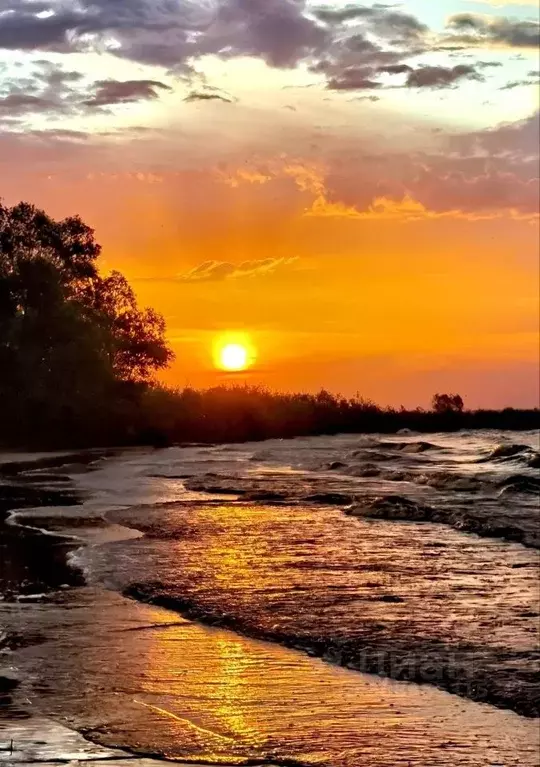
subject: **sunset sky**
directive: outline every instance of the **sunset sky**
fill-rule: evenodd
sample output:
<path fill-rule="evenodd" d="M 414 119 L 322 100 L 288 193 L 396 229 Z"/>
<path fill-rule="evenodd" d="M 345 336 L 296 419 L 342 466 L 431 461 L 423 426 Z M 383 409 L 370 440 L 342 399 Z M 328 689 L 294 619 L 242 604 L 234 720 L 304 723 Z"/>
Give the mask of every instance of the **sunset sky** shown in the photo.
<path fill-rule="evenodd" d="M 59 218 L 77 213 L 93 228 L 103 248 L 102 269 L 124 271 L 143 303 L 163 312 L 177 359 L 164 378 L 174 385 L 207 386 L 236 379 L 288 390 L 328 388 L 351 396 L 357 392 L 382 404 L 426 406 L 435 390 L 459 390 L 468 406 L 538 405 L 539 288 L 538 143 L 539 19 L 537 1 L 411 0 L 389 4 L 300 0 L 0 0 L 0 195 L 8 205 L 25 198 Z M 252 370 L 235 378 L 215 369 L 216 339 L 244 339 L 257 354 Z"/>

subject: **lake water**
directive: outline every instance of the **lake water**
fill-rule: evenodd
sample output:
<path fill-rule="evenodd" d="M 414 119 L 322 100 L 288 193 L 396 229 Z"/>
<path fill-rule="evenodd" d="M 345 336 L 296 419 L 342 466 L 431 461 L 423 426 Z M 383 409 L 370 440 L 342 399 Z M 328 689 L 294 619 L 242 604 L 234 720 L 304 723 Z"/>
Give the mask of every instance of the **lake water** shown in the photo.
<path fill-rule="evenodd" d="M 370 765 L 536 765 L 538 761 L 538 550 L 538 434 L 475 432 L 454 435 L 338 436 L 226 446 L 126 451 L 84 467 L 74 464 L 26 472 L 27 479 L 56 487 L 54 472 L 67 478 L 84 500 L 80 506 L 20 510 L 10 522 L 68 536 L 77 544 L 68 556 L 79 574 L 39 584 L 42 595 L 32 597 L 32 580 L 13 589 L 1 612 L 7 631 L 32 638 L 11 654 L 9 662 L 22 683 L 15 699 L 36 715 L 53 717 L 105 745 L 178 760 L 212 764 Z"/>

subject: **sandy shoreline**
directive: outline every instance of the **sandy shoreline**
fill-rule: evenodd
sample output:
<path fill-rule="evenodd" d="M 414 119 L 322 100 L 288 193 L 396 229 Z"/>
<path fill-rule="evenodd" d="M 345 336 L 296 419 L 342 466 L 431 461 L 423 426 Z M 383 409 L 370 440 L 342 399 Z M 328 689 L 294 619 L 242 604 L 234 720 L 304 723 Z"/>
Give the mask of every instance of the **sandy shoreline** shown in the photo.
<path fill-rule="evenodd" d="M 2 600 L 14 595 L 11 590 L 17 585 L 19 593 L 16 597 L 20 602 L 39 602 L 48 597 L 41 589 L 53 592 L 59 586 L 66 588 L 81 585 L 82 581 L 73 568 L 69 566 L 69 553 L 80 547 L 82 540 L 78 535 L 66 533 L 64 524 L 59 534 L 40 528 L 38 508 L 43 506 L 42 515 L 50 522 L 55 513 L 54 509 L 76 505 L 80 502 L 70 490 L 56 490 L 56 484 L 62 486 L 66 478 L 62 475 L 53 473 L 36 477 L 40 485 L 53 485 L 45 490 L 29 484 L 12 484 L 8 482 L 28 469 L 54 470 L 65 465 L 66 459 L 82 461 L 83 465 L 94 459 L 94 451 L 83 453 L 70 453 L 23 455 L 17 453 L 2 456 L 0 468 L 5 484 L 0 485 L 0 529 L 4 546 L 10 550 L 9 556 L 3 556 L 0 580 Z M 48 718 L 33 715 L 28 711 L 11 706 L 20 680 L 8 671 L 2 676 L 3 662 L 0 666 L 0 764 L 25 766 L 39 764 L 45 765 L 104 762 L 113 767 L 128 763 L 143 767 L 153 767 L 163 760 L 142 758 L 123 750 L 106 748 L 87 739 L 80 733 Z M 0 661 L 9 661 L 11 652 L 33 639 L 0 631 Z M 104 540 L 127 538 L 138 533 L 118 526 L 96 528 Z M 24 520 L 24 508 L 32 508 L 33 525 Z M 31 560 L 38 564 L 38 570 L 29 567 Z"/>

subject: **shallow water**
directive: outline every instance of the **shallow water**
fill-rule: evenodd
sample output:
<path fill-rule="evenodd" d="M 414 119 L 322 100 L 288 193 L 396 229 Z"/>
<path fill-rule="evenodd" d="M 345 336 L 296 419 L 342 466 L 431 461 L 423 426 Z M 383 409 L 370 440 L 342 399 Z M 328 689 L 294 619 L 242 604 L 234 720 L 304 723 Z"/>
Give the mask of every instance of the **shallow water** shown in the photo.
<path fill-rule="evenodd" d="M 73 557 L 91 586 L 54 592 L 39 604 L 5 604 L 1 610 L 11 631 L 30 632 L 44 640 L 17 651 L 12 660 L 24 683 L 20 692 L 38 713 L 52 713 L 104 743 L 172 757 L 223 763 L 254 761 L 330 765 L 437 765 L 536 764 L 539 745 L 536 721 L 466 699 L 489 701 L 532 715 L 538 690 L 538 554 L 535 550 L 538 503 L 535 486 L 538 435 L 485 433 L 456 435 L 315 438 L 244 445 L 129 452 L 97 463 L 89 470 L 68 472 L 85 501 L 80 507 L 20 511 L 11 521 L 68 534 L 87 542 Z M 277 645 L 277 641 L 352 668 L 420 681 L 425 685 L 399 683 L 345 669 Z M 154 601 L 198 620 L 236 630 L 208 629 L 176 614 L 124 598 L 123 591 L 140 600 Z M 476 524 L 484 538 L 459 531 Z M 240 634 L 269 638 L 274 644 L 261 643 Z M 436 686 L 460 693 L 453 697 Z"/>
<path fill-rule="evenodd" d="M 540 668 L 536 651 L 538 611 L 531 608 L 538 594 L 538 557 L 535 551 L 493 540 L 466 537 L 450 529 L 412 523 L 388 524 L 350 518 L 335 509 L 221 503 L 214 505 L 180 505 L 135 509 L 112 515 L 119 522 L 133 525 L 147 533 L 143 540 L 83 550 L 78 558 L 91 581 L 155 602 L 253 635 L 309 649 L 340 663 L 404 678 L 434 683 L 478 700 L 497 701 L 523 712 L 539 691 L 534 678 Z"/>
<path fill-rule="evenodd" d="M 511 765 L 535 765 L 538 746 L 536 722 L 429 688 L 388 681 L 348 671 L 273 644 L 263 643 L 186 621 L 169 612 L 127 600 L 109 591 L 83 589 L 63 597 L 57 604 L 5 606 L 10 625 L 31 628 L 46 640 L 19 651 L 17 661 L 25 679 L 19 695 L 32 701 L 31 709 L 36 715 L 45 714 L 82 731 L 101 744 L 130 748 L 142 753 L 210 763 L 281 762 L 338 767 L 367 764 L 373 767 L 506 764 Z"/>

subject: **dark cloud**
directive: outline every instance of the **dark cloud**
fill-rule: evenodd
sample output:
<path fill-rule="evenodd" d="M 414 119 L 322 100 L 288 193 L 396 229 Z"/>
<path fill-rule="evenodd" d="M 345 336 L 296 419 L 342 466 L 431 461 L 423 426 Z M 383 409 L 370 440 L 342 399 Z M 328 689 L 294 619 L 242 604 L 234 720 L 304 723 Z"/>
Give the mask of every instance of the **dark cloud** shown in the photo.
<path fill-rule="evenodd" d="M 0 110 L 4 116 L 9 113 L 12 118 L 23 120 L 27 114 L 38 113 L 46 117 L 60 117 L 67 114 L 74 115 L 83 115 L 92 109 L 149 99 L 156 99 L 161 91 L 170 90 L 169 86 L 159 81 L 147 80 L 133 80 L 125 81 L 107 80 L 97 81 L 90 86 L 84 85 L 82 73 L 75 71 L 65 70 L 48 61 L 37 61 L 34 68 L 27 76 L 0 84 Z"/>
<path fill-rule="evenodd" d="M 407 74 L 413 70 L 407 62 L 411 57 L 426 53 L 429 49 L 426 35 L 428 28 L 412 15 L 381 4 L 377 4 L 370 7 L 349 5 L 341 9 L 317 9 L 315 15 L 334 30 L 332 39 L 320 61 L 312 66 L 312 70 L 322 72 L 327 76 L 327 88 L 334 90 L 362 90 L 383 87 L 377 78 L 381 74 Z"/>
<path fill-rule="evenodd" d="M 46 61 L 36 61 L 31 71 L 23 77 L 7 79 L 0 83 L 0 106 L 4 119 L 8 113 L 11 118 L 18 120 L 24 119 L 25 115 L 33 113 L 40 113 L 55 116 L 67 113 L 75 107 L 79 97 L 74 86 L 81 80 L 82 76 L 79 72 L 65 70 Z"/>
<path fill-rule="evenodd" d="M 530 86 L 538 86 L 540 83 L 536 80 L 516 80 L 508 83 L 500 88 L 499 90 L 511 90 L 519 87 Z"/>
<path fill-rule="evenodd" d="M 345 51 L 356 56 L 361 55 L 368 55 L 366 56 L 377 55 L 383 50 L 380 46 L 375 44 L 361 33 L 355 33 L 346 38 L 345 37 L 344 45 Z"/>
<path fill-rule="evenodd" d="M 378 68 L 378 73 L 395 74 L 404 74 L 409 73 L 413 71 L 412 67 L 406 64 L 395 64 L 391 65 L 385 65 Z"/>
<path fill-rule="evenodd" d="M 503 63 L 499 61 L 476 61 L 474 65 L 478 68 L 498 68 L 503 66 Z"/>
<path fill-rule="evenodd" d="M 374 32 L 384 37 L 399 41 L 417 41 L 418 38 L 422 38 L 429 30 L 427 26 L 419 21 L 416 17 L 409 14 L 398 11 L 386 9 L 382 7 L 374 9 L 375 13 L 373 17 L 371 26 Z"/>
<path fill-rule="evenodd" d="M 8 95 L 0 98 L 0 112 L 6 112 L 12 116 L 16 116 L 32 112 L 38 112 L 51 107 L 51 102 L 46 99 L 33 95 L 12 93 Z"/>
<path fill-rule="evenodd" d="M 118 44 L 114 54 L 134 60 L 179 69 L 189 69 L 191 62 L 209 53 L 225 58 L 244 55 L 260 57 L 273 67 L 292 67 L 303 60 L 323 58 L 329 54 L 336 40 L 334 23 L 338 16 L 360 22 L 368 32 L 391 41 L 409 42 L 423 35 L 427 28 L 413 16 L 381 6 L 348 8 L 334 12 L 310 14 L 306 0 L 216 0 L 206 3 L 193 0 L 132 0 L 128 3 L 117 0 L 67 0 L 57 6 L 51 2 L 52 15 L 38 15 L 48 6 L 44 3 L 33 4 L 25 0 L 4 0 L 4 12 L 0 17 L 0 47 L 23 50 L 42 50 L 63 51 L 85 49 L 111 36 Z M 351 50 L 361 42 L 359 34 L 351 34 Z M 364 35 L 363 43 L 364 52 L 368 53 L 369 45 Z"/>
<path fill-rule="evenodd" d="M 455 14 L 449 18 L 447 26 L 459 31 L 463 31 L 468 32 L 473 31 L 479 31 L 485 28 L 487 23 L 486 19 L 482 16 L 467 12 L 465 13 Z"/>
<path fill-rule="evenodd" d="M 472 65 L 457 65 L 453 67 L 433 66 L 425 66 L 414 69 L 406 64 L 390 64 L 374 68 L 370 67 L 347 68 L 328 78 L 327 87 L 332 90 L 366 90 L 384 88 L 382 83 L 373 78 L 380 74 L 407 74 L 405 87 L 412 88 L 450 88 L 463 79 L 481 80 L 482 78 Z M 386 88 L 401 87 L 391 85 Z"/>
<path fill-rule="evenodd" d="M 192 102 L 203 101 L 214 101 L 218 100 L 227 103 L 234 103 L 235 99 L 234 99 L 229 96 L 223 95 L 216 92 L 197 92 L 195 91 L 188 94 L 183 100 L 188 103 Z"/>
<path fill-rule="evenodd" d="M 466 42 L 490 42 L 502 44 L 517 48 L 524 47 L 536 48 L 540 43 L 540 22 L 536 20 L 520 20 L 503 17 L 488 17 L 470 13 L 462 13 L 452 16 L 449 20 L 448 25 L 449 29 L 462 36 Z"/>
<path fill-rule="evenodd" d="M 327 83 L 328 90 L 366 90 L 380 88 L 381 84 L 373 80 L 369 79 L 370 70 L 363 68 L 356 68 L 352 67 L 342 71 L 336 76 L 330 78 Z"/>
<path fill-rule="evenodd" d="M 352 21 L 361 22 L 373 32 L 385 38 L 394 38 L 403 40 L 420 37 L 428 31 L 428 27 L 422 23 L 413 15 L 396 10 L 388 6 L 378 4 L 370 7 L 355 5 L 348 5 L 341 9 L 321 8 L 315 10 L 314 14 L 319 20 L 331 25 L 341 24 Z"/>
<path fill-rule="evenodd" d="M 331 8 L 318 8 L 314 10 L 314 15 L 323 22 L 330 24 L 341 24 L 353 20 L 372 18 L 376 11 L 372 8 L 355 5 L 348 5 L 341 9 Z"/>
<path fill-rule="evenodd" d="M 120 44 L 114 54 L 134 60 L 179 69 L 189 69 L 189 61 L 209 53 L 226 58 L 241 55 L 261 56 L 272 67 L 293 67 L 301 60 L 323 49 L 328 38 L 328 30 L 314 18 L 306 14 L 306 0 L 215 0 L 211 3 L 192 0 L 81 0 L 66 0 L 58 7 L 51 1 L 50 8 L 57 12 L 48 16 L 37 15 L 45 4 L 34 5 L 26 0 L 4 0 L 5 11 L 0 18 L 0 47 L 23 50 L 78 50 L 111 36 Z"/>
<path fill-rule="evenodd" d="M 511 158 L 514 163 L 520 160 L 531 158 L 539 158 L 540 112 L 536 112 L 533 116 L 517 122 L 502 124 L 493 129 L 454 136 L 450 140 L 451 149 L 465 155 L 482 153 L 487 157 L 500 159 Z M 536 168 L 535 172 L 538 177 L 538 169 Z"/>
<path fill-rule="evenodd" d="M 33 85 L 36 89 L 47 93 L 49 97 L 66 98 L 73 90 L 74 86 L 82 81 L 83 76 L 81 72 L 73 70 L 66 70 L 59 66 L 47 60 L 39 60 L 35 62 L 35 68 L 32 73 Z M 20 85 L 20 78 L 18 82 Z"/>
<path fill-rule="evenodd" d="M 476 71 L 474 67 L 469 65 L 457 65 L 451 68 L 447 68 L 442 66 L 425 66 L 410 72 L 408 76 L 406 86 L 412 88 L 441 88 L 448 87 L 463 79 L 473 79 L 478 80 L 482 78 Z"/>
<path fill-rule="evenodd" d="M 362 34 L 356 33 L 350 37 L 340 41 L 334 45 L 330 46 L 324 57 L 319 60 L 311 66 L 311 71 L 324 74 L 328 77 L 339 77 L 347 70 L 363 68 L 366 76 L 374 75 L 378 67 L 393 65 L 401 61 L 404 56 L 403 51 L 387 50 L 366 38 Z"/>
<path fill-rule="evenodd" d="M 375 95 L 363 95 L 353 98 L 355 99 L 351 99 L 351 101 L 363 101 L 376 102 L 380 101 L 380 97 Z"/>
<path fill-rule="evenodd" d="M 324 73 L 330 90 L 363 90 L 382 87 L 377 77 L 382 74 L 406 74 L 408 87 L 447 87 L 465 78 L 479 79 L 478 72 L 461 64 L 455 67 L 425 66 L 413 70 L 408 62 L 412 57 L 451 47 L 457 50 L 489 40 L 518 47 L 533 44 L 538 37 L 537 22 L 485 17 L 474 14 L 457 14 L 450 19 L 448 35 L 431 39 L 426 25 L 413 15 L 379 2 L 369 6 L 350 3 L 342 8 L 315 8 L 306 0 L 48 0 L 0 0 L 0 48 L 34 51 L 75 51 L 93 49 L 101 50 L 114 40 L 115 48 L 108 48 L 114 55 L 138 62 L 163 66 L 188 79 L 193 90 L 187 100 L 228 100 L 228 96 L 213 95 L 204 87 L 198 88 L 194 69 L 196 61 L 207 54 L 226 59 L 241 56 L 259 57 L 272 67 L 291 68 L 303 62 L 314 72 Z M 87 107 L 97 107 L 157 97 L 164 84 L 143 80 L 118 83 L 111 81 L 98 83 L 98 90 L 82 103 Z M 484 62 L 479 67 L 497 66 L 497 62 Z M 70 84 L 65 79 L 58 87 L 65 88 Z"/>
<path fill-rule="evenodd" d="M 225 58 L 241 55 L 260 57 L 272 66 L 280 68 L 294 66 L 301 60 L 322 52 L 330 39 L 327 29 L 305 13 L 306 7 L 306 0 L 220 0 L 215 20 L 207 30 L 200 45 L 204 52 L 215 53 Z"/>
<path fill-rule="evenodd" d="M 53 15 L 44 17 L 36 15 L 46 9 L 45 4 L 31 4 L 13 0 L 12 4 L 0 16 L 0 48 L 15 50 L 65 51 L 73 49 L 74 43 L 72 36 L 80 25 L 84 23 L 86 18 L 86 14 L 73 10 L 61 10 Z"/>
<path fill-rule="evenodd" d="M 330 49 L 327 55 L 311 67 L 311 71 L 324 74 L 327 80 L 327 88 L 334 90 L 351 90 L 381 87 L 381 83 L 377 82 L 376 78 L 383 69 L 400 65 L 405 55 L 402 51 L 392 50 L 386 50 L 367 39 L 361 34 L 355 33 L 351 38 L 346 39 Z"/>
<path fill-rule="evenodd" d="M 168 91 L 172 89 L 169 86 L 161 82 L 152 80 L 130 80 L 126 81 L 105 80 L 94 83 L 95 91 L 91 98 L 87 99 L 83 103 L 87 106 L 96 107 L 100 107 L 126 103 L 131 103 L 142 100 L 153 100 L 159 98 L 159 91 Z"/>

